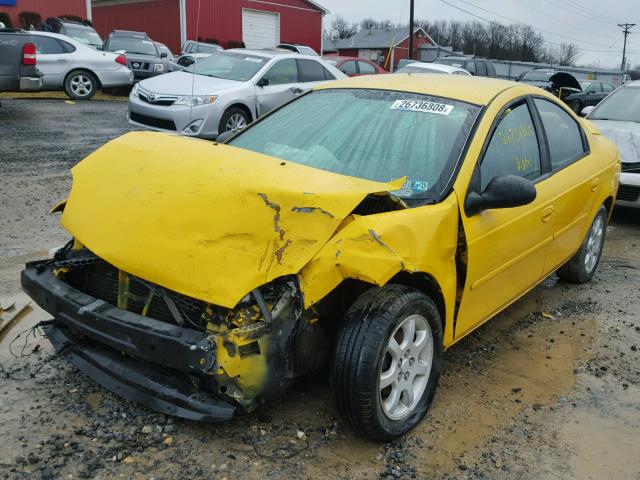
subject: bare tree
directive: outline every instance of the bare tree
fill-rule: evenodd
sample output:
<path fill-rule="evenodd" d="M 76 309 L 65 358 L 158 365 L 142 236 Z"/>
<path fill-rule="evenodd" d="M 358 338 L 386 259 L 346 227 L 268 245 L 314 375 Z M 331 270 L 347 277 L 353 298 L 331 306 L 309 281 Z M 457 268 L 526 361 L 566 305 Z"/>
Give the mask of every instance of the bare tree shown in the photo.
<path fill-rule="evenodd" d="M 341 16 L 336 16 L 331 25 L 332 31 L 337 31 L 339 39 L 344 39 L 352 37 L 357 31 L 357 24 L 354 24 L 347 21 Z"/>
<path fill-rule="evenodd" d="M 557 49 L 558 61 L 557 61 L 560 65 L 564 65 L 571 66 L 575 65 L 576 60 L 579 55 L 579 50 L 575 44 L 567 43 L 562 43 Z"/>

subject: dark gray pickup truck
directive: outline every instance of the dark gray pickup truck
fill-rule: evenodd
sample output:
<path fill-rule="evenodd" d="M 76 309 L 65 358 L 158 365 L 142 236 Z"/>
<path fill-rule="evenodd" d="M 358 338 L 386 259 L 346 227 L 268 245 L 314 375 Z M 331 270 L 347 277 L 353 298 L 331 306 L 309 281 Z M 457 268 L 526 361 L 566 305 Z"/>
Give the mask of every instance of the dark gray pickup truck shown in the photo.
<path fill-rule="evenodd" d="M 39 91 L 42 86 L 42 75 L 38 70 L 36 64 L 36 46 L 30 33 L 26 31 L 18 29 L 0 29 L 0 92 Z"/>

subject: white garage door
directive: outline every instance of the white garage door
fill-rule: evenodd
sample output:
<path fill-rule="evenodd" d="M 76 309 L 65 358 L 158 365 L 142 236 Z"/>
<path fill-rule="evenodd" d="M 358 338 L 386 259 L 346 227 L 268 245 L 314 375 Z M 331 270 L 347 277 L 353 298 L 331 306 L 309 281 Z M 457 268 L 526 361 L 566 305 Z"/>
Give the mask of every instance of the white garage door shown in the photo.
<path fill-rule="evenodd" d="M 267 12 L 243 9 L 242 14 L 242 21 L 243 41 L 247 48 L 268 48 L 273 47 L 279 43 L 279 18 L 278 14 Z"/>

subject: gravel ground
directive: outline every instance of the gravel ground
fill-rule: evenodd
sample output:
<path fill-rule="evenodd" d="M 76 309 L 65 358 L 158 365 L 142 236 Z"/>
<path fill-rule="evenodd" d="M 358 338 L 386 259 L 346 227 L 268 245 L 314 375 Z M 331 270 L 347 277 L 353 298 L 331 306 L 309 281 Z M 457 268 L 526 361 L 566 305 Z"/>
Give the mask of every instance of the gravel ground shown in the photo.
<path fill-rule="evenodd" d="M 600 268 L 592 284 L 580 286 L 560 284 L 552 277 L 445 354 L 444 375 L 430 413 L 420 426 L 400 441 L 382 445 L 362 440 L 337 418 L 326 379 L 297 385 L 284 399 L 220 425 L 197 424 L 158 414 L 110 394 L 52 354 L 45 338 L 29 338 L 24 349 L 21 336 L 12 349 L 31 355 L 15 359 L 8 350 L 9 339 L 47 315 L 36 308 L 0 343 L 0 361 L 14 376 L 0 380 L 0 478 L 32 478 L 237 479 L 287 478 L 394 479 L 640 479 L 640 222 L 638 212 L 619 210 L 614 215 Z M 108 101 L 70 104 L 47 100 L 3 100 L 0 110 L 0 298 L 20 298 L 18 275 L 22 263 L 65 241 L 66 236 L 47 209 L 64 197 L 70 183 L 68 169 L 102 143 L 128 130 L 125 119 L 126 103 Z M 41 367 L 35 377 L 28 374 Z"/>

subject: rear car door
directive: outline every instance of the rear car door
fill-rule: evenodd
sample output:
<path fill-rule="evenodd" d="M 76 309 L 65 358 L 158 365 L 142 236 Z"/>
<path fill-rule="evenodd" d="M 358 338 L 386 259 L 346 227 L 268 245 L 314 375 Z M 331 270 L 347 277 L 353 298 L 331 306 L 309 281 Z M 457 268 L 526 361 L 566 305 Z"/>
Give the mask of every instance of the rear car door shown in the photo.
<path fill-rule="evenodd" d="M 548 99 L 535 97 L 533 103 L 542 125 L 542 134 L 550 163 L 551 175 L 544 183 L 549 186 L 555 197 L 553 204 L 553 241 L 549 248 L 544 270 L 545 275 L 554 271 L 573 255 L 579 248 L 591 220 L 591 216 L 599 196 L 600 182 L 598 162 L 592 160 L 585 134 L 580 125 L 566 110 Z"/>
<path fill-rule="evenodd" d="M 38 69 L 43 73 L 43 87 L 48 88 L 53 88 L 62 87 L 64 80 L 64 76 L 68 70 L 72 60 L 70 52 L 67 51 L 64 44 L 55 38 L 38 35 L 34 35 L 33 38 L 36 45 L 36 56 Z"/>
<path fill-rule="evenodd" d="M 532 106 L 527 98 L 520 98 L 506 105 L 494 122 L 484 146 L 467 192 L 456 192 L 461 200 L 470 191 L 483 192 L 488 184 L 494 177 L 504 175 L 518 175 L 536 183 L 537 197 L 531 204 L 519 207 L 487 210 L 469 217 L 461 205 L 461 216 L 467 248 L 467 261 L 466 278 L 454 332 L 456 338 L 463 336 L 498 312 L 540 281 L 548 248 L 553 236 L 552 217 L 553 192 L 545 183 L 547 163 L 541 137 L 534 119 Z"/>
<path fill-rule="evenodd" d="M 256 94 L 258 115 L 260 116 L 280 106 L 296 97 L 298 91 L 302 91 L 299 85 L 298 67 L 295 58 L 278 59 L 274 64 L 273 63 L 260 79 L 268 83 L 262 86 L 256 85 Z"/>

